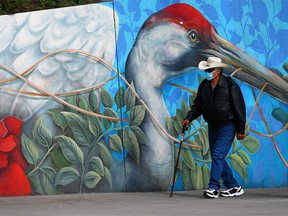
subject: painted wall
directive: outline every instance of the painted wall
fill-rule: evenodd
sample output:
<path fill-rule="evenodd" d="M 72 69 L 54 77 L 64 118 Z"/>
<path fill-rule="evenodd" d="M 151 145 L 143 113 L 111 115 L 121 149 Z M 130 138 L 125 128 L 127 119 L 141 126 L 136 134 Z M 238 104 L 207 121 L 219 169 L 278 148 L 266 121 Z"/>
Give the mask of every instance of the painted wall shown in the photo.
<path fill-rule="evenodd" d="M 9 196 L 41 194 L 82 193 L 117 191 L 168 191 L 172 181 L 174 159 L 177 154 L 181 130 L 181 123 L 194 99 L 199 83 L 203 78 L 203 73 L 197 69 L 198 62 L 206 56 L 202 53 L 212 42 L 219 41 L 225 46 L 231 46 L 216 36 L 208 25 L 213 25 L 221 38 L 230 42 L 243 51 L 248 55 L 241 61 L 244 65 L 233 66 L 224 73 L 234 77 L 243 92 L 247 108 L 247 138 L 241 142 L 235 141 L 227 158 L 235 175 L 244 188 L 281 187 L 288 185 L 287 152 L 288 95 L 287 78 L 288 47 L 286 41 L 288 34 L 287 4 L 285 0 L 271 1 L 243 1 L 233 0 L 205 1 L 191 0 L 181 1 L 173 0 L 157 1 L 123 0 L 61 9 L 33 12 L 0 17 L 0 75 L 1 79 L 0 142 L 0 196 Z M 185 146 L 182 150 L 175 190 L 206 189 L 211 165 L 207 137 L 207 126 L 202 118 L 197 118 L 185 135 Z M 237 67 L 255 67 L 251 75 L 239 70 L 231 74 Z M 268 73 L 268 87 L 262 88 L 265 83 L 263 73 Z M 200 19 L 201 26 L 191 26 L 196 19 Z M 268 69 L 256 66 L 253 58 Z M 211 53 L 219 54 L 221 46 Z M 233 56 L 224 59 L 231 64 Z M 175 3 L 188 3 L 180 6 Z"/>

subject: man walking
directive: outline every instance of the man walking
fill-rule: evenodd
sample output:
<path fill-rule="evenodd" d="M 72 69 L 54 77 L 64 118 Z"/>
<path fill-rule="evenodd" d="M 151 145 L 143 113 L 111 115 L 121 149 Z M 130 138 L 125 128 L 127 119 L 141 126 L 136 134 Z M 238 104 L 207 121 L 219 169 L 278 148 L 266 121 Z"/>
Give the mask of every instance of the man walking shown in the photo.
<path fill-rule="evenodd" d="M 225 159 L 232 145 L 235 136 L 236 134 L 238 140 L 244 139 L 244 135 L 246 119 L 246 110 L 243 96 L 239 87 L 230 77 L 227 77 L 222 74 L 223 68 L 227 67 L 220 58 L 210 57 L 205 61 L 201 61 L 198 66 L 198 68 L 205 71 L 206 79 L 201 82 L 198 89 L 197 94 L 190 111 L 188 113 L 182 124 L 187 127 L 190 122 L 202 115 L 204 119 L 208 124 L 208 132 L 210 151 L 212 160 L 211 173 L 208 190 L 205 190 L 203 196 L 210 198 L 218 198 L 219 194 L 224 197 L 240 196 L 245 192 L 234 177 L 231 169 Z M 220 179 L 222 179 L 224 185 L 227 189 L 219 193 L 220 185 Z"/>

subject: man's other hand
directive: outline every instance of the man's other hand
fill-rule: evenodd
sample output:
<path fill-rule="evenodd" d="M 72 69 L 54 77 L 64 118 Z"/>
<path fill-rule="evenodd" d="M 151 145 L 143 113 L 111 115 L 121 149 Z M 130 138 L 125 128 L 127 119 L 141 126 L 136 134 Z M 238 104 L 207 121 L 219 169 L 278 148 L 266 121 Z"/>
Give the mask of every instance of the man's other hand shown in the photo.
<path fill-rule="evenodd" d="M 245 138 L 244 134 L 237 134 L 237 140 L 243 140 Z"/>

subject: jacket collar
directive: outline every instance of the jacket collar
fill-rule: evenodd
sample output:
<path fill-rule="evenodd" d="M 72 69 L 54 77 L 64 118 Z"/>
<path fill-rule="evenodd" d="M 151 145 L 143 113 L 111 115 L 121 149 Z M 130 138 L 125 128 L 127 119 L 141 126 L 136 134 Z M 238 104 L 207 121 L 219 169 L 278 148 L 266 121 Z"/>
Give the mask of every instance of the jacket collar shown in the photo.
<path fill-rule="evenodd" d="M 221 72 L 220 77 L 220 78 L 217 85 L 222 88 L 225 87 L 226 83 L 226 79 L 224 78 L 227 78 L 223 76 Z"/>

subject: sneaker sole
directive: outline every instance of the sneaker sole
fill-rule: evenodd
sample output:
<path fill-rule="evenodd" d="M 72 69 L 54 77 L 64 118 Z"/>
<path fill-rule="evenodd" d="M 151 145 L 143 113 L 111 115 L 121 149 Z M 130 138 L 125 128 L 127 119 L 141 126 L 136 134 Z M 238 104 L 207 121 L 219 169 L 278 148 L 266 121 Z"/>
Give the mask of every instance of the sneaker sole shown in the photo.
<path fill-rule="evenodd" d="M 240 196 L 245 193 L 244 192 L 244 191 L 242 188 L 240 191 L 234 194 L 221 194 L 220 192 L 220 196 L 225 197 L 229 197 Z"/>
<path fill-rule="evenodd" d="M 210 199 L 217 198 L 215 199 L 219 198 L 219 194 L 218 196 L 215 196 L 211 195 L 211 196 L 208 194 L 204 193 L 203 196 Z"/>

